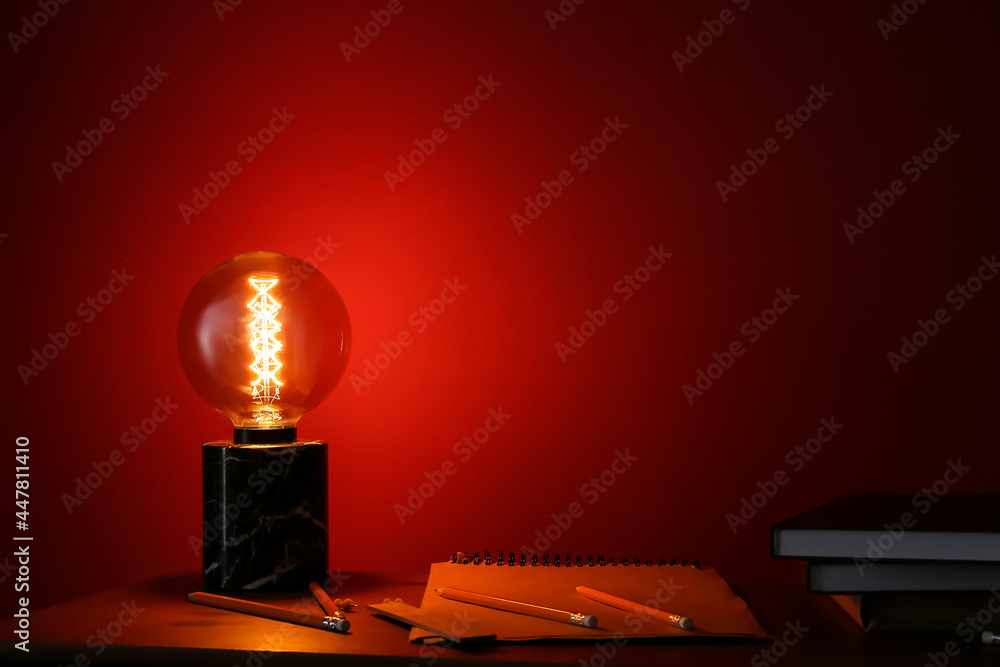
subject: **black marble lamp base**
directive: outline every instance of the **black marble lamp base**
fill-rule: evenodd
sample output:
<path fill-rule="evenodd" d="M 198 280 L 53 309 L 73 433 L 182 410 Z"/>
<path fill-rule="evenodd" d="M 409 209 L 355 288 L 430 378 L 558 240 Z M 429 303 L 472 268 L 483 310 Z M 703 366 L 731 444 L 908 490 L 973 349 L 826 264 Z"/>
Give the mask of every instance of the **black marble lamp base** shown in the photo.
<path fill-rule="evenodd" d="M 239 445 L 223 441 L 203 444 L 203 499 L 204 503 L 203 546 L 204 584 L 206 588 L 221 590 L 305 590 L 311 581 L 324 581 L 328 567 L 328 518 L 327 473 L 328 447 L 326 442 L 299 442 L 270 445 Z"/>

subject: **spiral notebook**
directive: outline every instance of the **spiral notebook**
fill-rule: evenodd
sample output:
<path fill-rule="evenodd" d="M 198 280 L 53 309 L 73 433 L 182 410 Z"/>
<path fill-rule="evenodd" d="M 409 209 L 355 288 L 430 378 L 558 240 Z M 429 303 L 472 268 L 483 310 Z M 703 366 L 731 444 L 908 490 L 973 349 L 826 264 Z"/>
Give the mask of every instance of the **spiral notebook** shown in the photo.
<path fill-rule="evenodd" d="M 495 634 L 500 641 L 522 641 L 548 639 L 579 639 L 589 641 L 610 638 L 619 632 L 626 637 L 684 637 L 703 636 L 771 639 L 745 603 L 713 569 L 694 562 L 661 561 L 657 563 L 587 557 L 531 557 L 510 555 L 505 561 L 502 551 L 494 561 L 488 551 L 483 557 L 459 552 L 450 562 L 433 563 L 420 609 L 455 619 L 453 630 L 465 622 Z M 434 589 L 448 587 L 529 603 L 598 616 L 597 628 L 589 628 L 443 599 Z M 688 616 L 694 621 L 694 629 L 687 631 L 582 597 L 576 591 L 576 586 L 587 586 L 673 613 Z M 433 633 L 413 627 L 409 638 L 411 642 L 433 641 Z"/>

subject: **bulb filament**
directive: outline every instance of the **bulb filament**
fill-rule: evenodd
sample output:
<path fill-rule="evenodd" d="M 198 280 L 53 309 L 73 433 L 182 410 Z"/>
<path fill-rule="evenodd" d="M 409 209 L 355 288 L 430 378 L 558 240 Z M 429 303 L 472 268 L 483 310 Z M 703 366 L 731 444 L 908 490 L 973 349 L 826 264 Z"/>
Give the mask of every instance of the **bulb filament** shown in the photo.
<path fill-rule="evenodd" d="M 281 306 L 269 292 L 278 282 L 278 278 L 272 274 L 264 274 L 248 278 L 248 282 L 254 291 L 254 298 L 246 305 L 253 315 L 249 325 L 250 333 L 250 347 L 255 359 L 249 367 L 254 374 L 251 384 L 252 400 L 261 406 L 255 410 L 254 420 L 263 425 L 279 421 L 281 417 L 279 410 L 271 404 L 280 398 L 280 388 L 282 384 L 277 376 L 278 372 L 282 365 L 276 356 L 283 347 L 277 336 L 281 330 L 281 325 L 277 318 Z"/>

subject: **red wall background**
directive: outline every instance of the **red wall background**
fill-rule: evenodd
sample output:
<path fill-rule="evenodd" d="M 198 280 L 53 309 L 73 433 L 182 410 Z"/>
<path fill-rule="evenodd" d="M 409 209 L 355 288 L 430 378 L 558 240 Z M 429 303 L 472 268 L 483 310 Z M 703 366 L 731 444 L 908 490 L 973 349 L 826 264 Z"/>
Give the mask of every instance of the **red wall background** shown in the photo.
<path fill-rule="evenodd" d="M 46 2 L 7 2 L 0 13 L 6 43 L 0 61 L 6 95 L 0 264 L 5 288 L 4 479 L 13 479 L 15 436 L 29 436 L 33 607 L 201 565 L 189 539 L 201 531 L 200 444 L 231 435 L 229 422 L 197 398 L 180 369 L 174 341 L 180 307 L 194 283 L 211 267 L 244 251 L 268 249 L 310 259 L 341 291 L 352 318 L 355 344 L 345 377 L 330 398 L 299 423 L 301 437 L 331 442 L 331 566 L 345 570 L 421 571 L 457 550 L 518 549 L 548 530 L 558 553 L 701 558 L 731 579 L 799 577 L 793 566 L 768 558 L 771 524 L 851 490 L 918 493 L 958 460 L 970 468 L 949 492 L 996 492 L 999 280 L 969 284 L 971 300 L 953 293 L 1000 251 L 996 220 L 996 8 L 973 2 L 903 2 L 893 21 L 893 3 L 635 2 L 399 3 L 374 2 L 243 2 L 225 11 L 208 2 L 65 4 L 37 30 L 24 27 Z M 388 185 L 385 175 L 439 127 L 447 138 L 403 181 Z M 351 381 L 402 331 L 414 339 L 372 382 L 357 389 Z M 609 298 L 614 312 L 563 362 L 557 346 Z M 178 210 L 233 160 L 240 171 L 189 221 Z M 529 226 L 511 221 L 565 169 L 573 179 Z M 402 521 L 396 507 L 450 461 L 454 473 Z M 52 167 L 108 118 L 113 128 L 70 172 Z M 644 264 L 651 247 L 671 255 L 629 299 L 620 281 Z M 904 365 L 889 360 L 941 308 L 947 319 Z M 438 298 L 449 279 L 467 288 L 424 328 L 412 314 Z M 484 425 L 492 408 L 511 416 L 476 452 L 454 444 Z M 844 230 L 897 181 L 898 195 L 860 236 Z M 254 158 L 240 145 L 268 124 L 276 108 L 288 123 Z M 167 399 L 177 407 L 135 446 L 121 439 Z M 446 111 L 475 93 L 482 76 L 494 88 L 456 129 Z M 80 482 L 114 456 L 119 465 L 81 502 L 68 501 Z M 574 153 L 601 135 L 609 118 L 620 133 L 585 167 Z M 809 461 L 797 454 L 826 419 L 843 426 Z M 724 199 L 717 184 L 755 154 L 762 164 Z M 347 61 L 342 48 L 370 21 L 392 19 Z M 728 518 L 763 487 L 773 495 L 734 531 Z M 925 172 L 904 164 L 934 145 L 940 129 L 948 139 Z M 25 371 L 51 336 L 65 345 L 34 374 Z M 745 351 L 726 369 L 708 366 L 736 340 Z M 696 384 L 699 369 L 717 377 L 689 402 L 682 387 Z M 638 458 L 623 473 L 608 473 L 618 451 Z M 115 101 L 147 79 L 134 110 Z M 553 524 L 576 501 L 582 510 L 567 528 Z M 796 298 L 772 321 L 777 289 Z M 116 271 L 132 276 L 118 293 L 104 292 Z M 780 122 L 799 108 L 799 128 Z M 674 53 L 695 55 L 679 69 Z M 550 26 L 559 6 L 572 13 Z M 91 313 L 87 298 L 106 300 Z"/>

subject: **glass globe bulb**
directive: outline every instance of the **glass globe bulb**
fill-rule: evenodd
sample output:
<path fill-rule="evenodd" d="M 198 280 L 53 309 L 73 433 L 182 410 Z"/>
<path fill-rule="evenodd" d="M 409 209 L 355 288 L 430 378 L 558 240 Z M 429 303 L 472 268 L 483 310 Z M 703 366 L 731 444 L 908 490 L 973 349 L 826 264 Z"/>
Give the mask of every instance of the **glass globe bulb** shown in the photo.
<path fill-rule="evenodd" d="M 178 349 L 184 372 L 199 396 L 230 419 L 237 431 L 286 431 L 294 438 L 294 429 L 301 415 L 319 404 L 335 386 L 345 370 L 351 346 L 351 328 L 346 308 L 338 292 L 321 272 L 297 258 L 273 252 L 251 252 L 234 257 L 206 273 L 193 288 L 182 309 L 178 329 Z M 288 440 L 278 435 L 277 439 L 256 441 L 284 442 Z"/>

